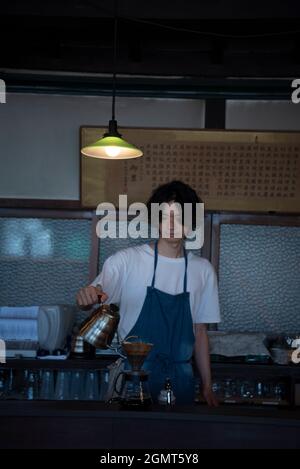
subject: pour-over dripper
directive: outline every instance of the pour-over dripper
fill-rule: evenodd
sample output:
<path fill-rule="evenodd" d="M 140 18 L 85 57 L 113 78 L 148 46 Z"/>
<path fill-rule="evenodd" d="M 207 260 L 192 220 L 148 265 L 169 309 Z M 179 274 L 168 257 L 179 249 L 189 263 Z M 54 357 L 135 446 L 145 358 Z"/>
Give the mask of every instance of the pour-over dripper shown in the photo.
<path fill-rule="evenodd" d="M 118 375 L 114 382 L 114 391 L 118 394 L 121 407 L 124 408 L 137 410 L 149 408 L 152 402 L 148 379 L 149 375 L 149 372 L 141 369 L 143 364 L 152 348 L 153 344 L 146 340 L 135 336 L 129 336 L 121 342 L 123 353 L 131 368 L 131 370 L 126 369 Z M 122 376 L 122 383 L 118 380 Z M 129 341 L 129 339 L 133 339 L 133 341 Z"/>
<path fill-rule="evenodd" d="M 141 338 L 135 338 L 135 341 L 131 342 L 127 339 L 122 342 L 122 346 L 127 357 L 128 361 L 132 368 L 132 371 L 140 371 L 142 367 L 144 362 L 152 348 L 153 344 L 145 341 Z"/>

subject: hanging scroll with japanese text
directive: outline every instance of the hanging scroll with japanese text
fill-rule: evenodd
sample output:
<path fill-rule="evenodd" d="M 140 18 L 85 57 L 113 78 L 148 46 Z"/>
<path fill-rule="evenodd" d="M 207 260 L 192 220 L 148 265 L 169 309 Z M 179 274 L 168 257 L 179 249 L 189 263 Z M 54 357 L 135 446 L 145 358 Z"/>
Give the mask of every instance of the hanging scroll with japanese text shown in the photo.
<path fill-rule="evenodd" d="M 118 206 L 118 194 L 128 194 L 128 203 L 139 201 L 145 202 L 154 188 L 161 184 L 175 179 L 184 181 L 193 187 L 204 201 L 206 210 L 217 210 L 300 212 L 300 132 L 271 132 L 192 130 L 140 128 L 124 128 L 120 130 L 124 138 L 142 149 L 144 156 L 136 159 L 114 161 L 85 157 L 81 157 L 81 202 L 83 207 L 95 207 L 101 202 L 110 202 Z M 101 138 L 106 129 L 94 127 L 81 127 L 81 148 Z"/>

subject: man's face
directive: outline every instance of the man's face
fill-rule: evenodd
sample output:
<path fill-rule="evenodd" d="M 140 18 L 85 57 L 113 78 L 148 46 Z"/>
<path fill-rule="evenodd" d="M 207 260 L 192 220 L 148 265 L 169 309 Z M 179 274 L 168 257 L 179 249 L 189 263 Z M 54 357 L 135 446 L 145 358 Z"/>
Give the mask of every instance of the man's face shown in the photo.
<path fill-rule="evenodd" d="M 162 218 L 159 227 L 160 236 L 169 241 L 170 242 L 176 242 L 180 239 L 183 239 L 186 235 L 188 230 L 183 224 L 183 216 L 180 204 L 179 204 L 174 201 L 164 204 L 162 211 Z"/>

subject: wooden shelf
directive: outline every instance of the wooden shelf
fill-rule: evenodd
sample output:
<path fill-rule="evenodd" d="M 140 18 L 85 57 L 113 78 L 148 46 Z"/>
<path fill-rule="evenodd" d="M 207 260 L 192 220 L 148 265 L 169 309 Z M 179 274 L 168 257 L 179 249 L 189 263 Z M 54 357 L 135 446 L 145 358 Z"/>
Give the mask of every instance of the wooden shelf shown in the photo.
<path fill-rule="evenodd" d="M 65 360 L 30 359 L 23 358 L 19 359 L 8 359 L 5 365 L 0 363 L 0 368 L 54 368 L 58 369 L 67 368 L 95 368 L 104 367 L 117 359 L 119 355 L 108 354 L 104 354 L 91 359 L 73 359 L 69 358 Z M 265 377 L 269 375 L 274 376 L 273 374 L 285 376 L 296 376 L 300 378 L 300 365 L 292 364 L 288 365 L 266 364 L 242 363 L 212 363 L 211 366 L 213 374 L 215 372 L 223 374 L 234 373 L 235 377 L 237 374 L 246 375 L 259 375 L 263 374 Z"/>
<path fill-rule="evenodd" d="M 250 375 L 261 375 L 265 376 L 272 375 L 276 374 L 276 376 L 280 375 L 285 376 L 295 375 L 300 377 L 300 366 L 295 364 L 284 365 L 280 365 L 272 363 L 268 364 L 250 363 L 211 363 L 212 371 L 224 374 L 232 372 L 236 375 L 240 372 L 243 376 L 246 373 Z"/>
<path fill-rule="evenodd" d="M 27 369 L 100 369 L 104 368 L 119 357 L 112 355 L 111 356 L 105 355 L 107 356 L 102 356 L 92 359 L 71 359 L 61 360 L 33 359 L 8 359 L 5 364 L 0 364 L 0 368 Z"/>

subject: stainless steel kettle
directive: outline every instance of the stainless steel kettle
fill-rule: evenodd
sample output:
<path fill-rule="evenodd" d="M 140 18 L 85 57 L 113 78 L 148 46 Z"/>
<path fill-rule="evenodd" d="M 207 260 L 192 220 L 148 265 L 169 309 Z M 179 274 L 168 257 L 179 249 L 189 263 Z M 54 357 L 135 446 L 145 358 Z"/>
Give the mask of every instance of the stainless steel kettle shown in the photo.
<path fill-rule="evenodd" d="M 87 342 L 97 348 L 105 349 L 109 348 L 117 329 L 120 320 L 119 309 L 115 304 L 103 304 L 93 312 L 82 324 L 79 331 L 79 335 Z"/>

